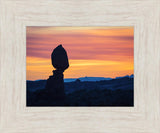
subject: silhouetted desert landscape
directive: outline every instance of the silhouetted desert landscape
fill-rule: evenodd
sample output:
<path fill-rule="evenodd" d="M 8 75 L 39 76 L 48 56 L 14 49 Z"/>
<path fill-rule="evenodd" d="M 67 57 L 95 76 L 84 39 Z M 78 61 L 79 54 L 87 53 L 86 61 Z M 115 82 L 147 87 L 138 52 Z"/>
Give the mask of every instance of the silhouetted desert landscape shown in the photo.
<path fill-rule="evenodd" d="M 83 81 L 87 78 L 83 78 L 75 79 L 75 81 L 70 82 L 66 82 L 69 80 L 63 80 L 66 81 L 64 85 L 66 97 L 66 100 L 64 104 L 59 104 L 54 101 L 47 98 L 48 96 L 44 94 L 45 90 L 46 80 L 31 81 L 27 81 L 27 106 L 133 106 L 134 104 L 134 79 L 133 75 L 130 76 L 118 77 L 114 79 L 111 79 L 97 81 Z M 98 78 L 95 79 L 95 80 L 98 80 Z M 94 79 L 93 77 L 92 80 L 94 80 Z"/>

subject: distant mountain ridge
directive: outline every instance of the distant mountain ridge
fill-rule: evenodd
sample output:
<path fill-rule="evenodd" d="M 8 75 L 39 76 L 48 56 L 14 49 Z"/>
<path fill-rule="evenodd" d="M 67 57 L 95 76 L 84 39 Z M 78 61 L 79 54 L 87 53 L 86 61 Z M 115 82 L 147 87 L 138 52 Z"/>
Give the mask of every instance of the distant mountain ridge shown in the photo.
<path fill-rule="evenodd" d="M 115 79 L 125 78 L 126 77 L 130 78 L 134 78 L 134 77 L 133 73 L 132 75 L 128 75 L 120 77 L 116 77 Z"/>
<path fill-rule="evenodd" d="M 87 77 L 74 78 L 72 78 L 64 79 L 64 82 L 73 82 L 77 80 L 78 79 L 83 82 L 86 81 L 96 81 L 107 80 L 111 80 L 112 78 L 96 77 L 89 77 L 85 76 Z"/>
<path fill-rule="evenodd" d="M 120 77 L 112 78 L 98 77 L 89 77 L 85 76 L 87 77 L 73 78 L 68 78 L 64 79 L 64 82 L 73 82 L 77 80 L 78 79 L 83 82 L 86 81 L 95 81 L 93 82 L 98 81 L 107 80 L 118 79 L 119 79 L 127 77 L 130 78 L 134 78 L 134 74 L 130 75 L 128 75 Z M 42 81 L 42 79 L 38 80 L 34 80 L 37 81 Z M 28 80 L 26 81 L 30 81 L 32 80 Z"/>

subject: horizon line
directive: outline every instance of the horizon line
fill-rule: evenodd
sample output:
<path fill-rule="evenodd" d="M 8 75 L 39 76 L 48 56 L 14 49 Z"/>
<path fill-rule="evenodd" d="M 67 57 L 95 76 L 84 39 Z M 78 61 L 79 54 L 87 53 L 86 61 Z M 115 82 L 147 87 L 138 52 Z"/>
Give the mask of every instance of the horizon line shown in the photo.
<path fill-rule="evenodd" d="M 90 77 L 93 78 L 90 76 L 83 76 L 85 77 L 72 78 L 63 78 L 66 79 L 76 79 L 88 77 L 89 79 Z M 111 78 L 112 77 L 92 77 L 95 78 L 109 78 L 114 79 L 118 77 Z M 46 79 L 37 79 L 35 80 L 25 80 L 28 81 L 33 81 L 44 80 L 48 80 Z M 129 74 L 131 75 L 127 74 L 129 75 L 119 76 L 120 77 L 122 77 L 134 75 L 135 74 Z"/>

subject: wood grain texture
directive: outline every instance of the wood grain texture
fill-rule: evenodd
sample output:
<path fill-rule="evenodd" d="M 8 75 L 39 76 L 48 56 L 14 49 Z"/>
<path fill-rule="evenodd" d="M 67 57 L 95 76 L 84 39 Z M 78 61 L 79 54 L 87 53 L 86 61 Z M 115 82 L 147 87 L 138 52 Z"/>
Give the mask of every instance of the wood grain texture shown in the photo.
<path fill-rule="evenodd" d="M 0 0 L 0 132 L 3 133 L 93 133 L 160 133 L 160 51 L 160 0 L 96 0 L 83 0 L 79 1 L 73 0 Z M 135 76 L 134 83 L 134 107 L 51 107 L 26 107 L 26 26 L 134 26 L 134 72 Z"/>

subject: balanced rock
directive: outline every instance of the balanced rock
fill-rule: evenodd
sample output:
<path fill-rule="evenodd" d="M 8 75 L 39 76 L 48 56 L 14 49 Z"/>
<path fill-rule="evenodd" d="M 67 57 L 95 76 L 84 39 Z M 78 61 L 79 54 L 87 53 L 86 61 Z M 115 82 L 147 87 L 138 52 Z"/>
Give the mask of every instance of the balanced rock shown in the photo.
<path fill-rule="evenodd" d="M 69 66 L 68 58 L 67 53 L 63 47 L 61 46 L 63 45 L 60 45 L 56 47 L 53 51 L 51 55 L 52 64 L 56 69 L 57 70 L 53 70 L 53 75 L 49 76 L 49 79 L 48 77 L 45 89 L 47 93 L 47 98 L 50 103 L 52 103 L 49 105 L 64 105 L 65 103 L 65 99 L 64 82 L 63 73 Z"/>
<path fill-rule="evenodd" d="M 63 71 L 69 67 L 68 59 L 67 54 L 65 50 L 62 46 L 63 45 L 60 45 L 56 47 L 53 51 L 51 56 L 52 64 L 57 70 L 63 70 Z"/>

